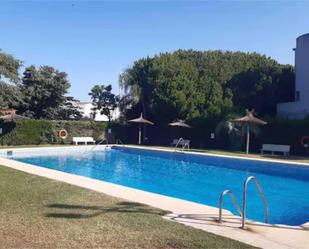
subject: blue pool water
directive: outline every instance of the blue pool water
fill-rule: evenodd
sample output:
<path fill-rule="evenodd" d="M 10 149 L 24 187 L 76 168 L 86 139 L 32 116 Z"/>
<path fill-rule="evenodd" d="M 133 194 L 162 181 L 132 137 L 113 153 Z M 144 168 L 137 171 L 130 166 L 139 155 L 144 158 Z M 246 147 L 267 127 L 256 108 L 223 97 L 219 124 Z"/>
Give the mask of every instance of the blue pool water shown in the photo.
<path fill-rule="evenodd" d="M 244 180 L 250 175 L 257 176 L 269 205 L 269 211 L 270 223 L 278 224 L 299 225 L 309 221 L 309 167 L 259 161 L 184 154 L 124 148 L 125 149 L 115 148 L 110 150 L 85 152 L 46 156 L 16 156 L 16 160 L 36 165 L 97 179 L 147 191 L 218 207 L 218 200 L 221 192 L 226 189 L 232 189 L 240 205 L 242 198 L 242 188 Z M 253 182 L 249 184 L 247 213 L 248 218 L 264 222 L 264 205 Z M 235 213 L 230 200 L 226 197 L 223 207 Z"/>

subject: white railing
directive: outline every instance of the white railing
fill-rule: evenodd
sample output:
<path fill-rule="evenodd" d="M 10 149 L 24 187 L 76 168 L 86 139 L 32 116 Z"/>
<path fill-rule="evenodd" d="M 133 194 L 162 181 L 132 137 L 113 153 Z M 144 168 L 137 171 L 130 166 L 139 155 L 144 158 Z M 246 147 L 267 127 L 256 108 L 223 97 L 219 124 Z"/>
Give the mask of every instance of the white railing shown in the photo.
<path fill-rule="evenodd" d="M 229 194 L 232 200 L 232 202 L 237 211 L 241 217 L 241 228 L 245 228 L 246 220 L 247 197 L 247 189 L 248 183 L 253 179 L 258 190 L 264 204 L 265 208 L 265 223 L 269 223 L 269 208 L 261 187 L 256 177 L 254 176 L 250 176 L 246 178 L 246 179 L 243 186 L 243 201 L 242 212 L 240 209 L 236 199 L 232 191 L 230 190 L 224 190 L 221 194 L 219 200 L 219 222 L 222 222 L 222 211 L 223 199 L 226 194 Z"/>
<path fill-rule="evenodd" d="M 98 145 L 101 145 L 105 140 L 106 144 L 106 148 L 108 148 L 108 143 L 109 145 L 108 140 L 107 138 L 104 138 L 100 140 L 98 144 L 94 145 L 91 149 L 91 151 L 95 149 Z"/>
<path fill-rule="evenodd" d="M 242 216 L 242 213 L 237 201 L 236 198 L 231 190 L 225 190 L 221 193 L 219 201 L 219 222 L 222 222 L 222 211 L 223 199 L 226 194 L 230 194 L 229 195 L 231 198 L 233 204 L 237 211 L 240 216 Z"/>
<path fill-rule="evenodd" d="M 264 195 L 261 187 L 256 177 L 254 176 L 249 176 L 244 183 L 243 190 L 243 200 L 242 219 L 242 228 L 244 228 L 245 227 L 246 217 L 247 196 L 247 187 L 248 183 L 252 180 L 254 180 L 256 186 L 263 201 L 265 208 L 265 223 L 268 223 L 269 221 L 269 210 L 267 202 Z"/>
<path fill-rule="evenodd" d="M 120 139 L 116 139 L 116 144 L 122 145 L 122 147 L 126 146 L 124 144 Z"/>
<path fill-rule="evenodd" d="M 188 141 L 190 140 L 186 140 L 182 138 L 179 138 L 179 139 L 175 146 L 175 151 L 177 151 L 178 146 L 181 145 L 181 151 L 183 151 L 187 148 L 189 151 L 190 147 L 189 143 Z"/>

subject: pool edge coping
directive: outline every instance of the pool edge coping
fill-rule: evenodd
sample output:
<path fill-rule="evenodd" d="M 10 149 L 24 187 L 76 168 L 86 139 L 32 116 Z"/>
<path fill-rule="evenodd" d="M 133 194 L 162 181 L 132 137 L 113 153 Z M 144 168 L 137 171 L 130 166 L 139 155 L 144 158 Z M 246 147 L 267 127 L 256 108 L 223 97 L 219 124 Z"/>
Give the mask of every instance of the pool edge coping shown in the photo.
<path fill-rule="evenodd" d="M 173 147 L 168 148 L 151 146 L 151 147 L 144 145 L 120 144 L 111 144 L 105 145 L 107 144 L 93 145 L 94 144 L 88 145 L 63 145 L 59 144 L 54 146 L 48 146 L 18 147 L 14 147 L 0 148 L 0 152 L 7 151 L 33 150 L 33 149 L 37 150 L 44 149 L 57 149 L 61 148 L 66 149 L 71 149 L 96 148 L 96 150 L 107 146 L 110 147 L 119 147 L 139 149 L 144 150 L 148 150 L 168 152 L 174 153 L 185 154 L 197 155 L 204 156 L 217 157 L 237 159 L 254 161 L 258 161 L 275 163 L 279 163 L 286 164 L 291 166 L 296 165 L 301 166 L 305 166 L 309 167 L 309 162 L 298 162 L 289 158 L 287 162 L 285 159 L 258 158 L 248 156 L 226 155 L 218 153 L 204 152 L 185 150 L 176 149 Z"/>
<path fill-rule="evenodd" d="M 309 167 L 309 163 L 293 161 L 294 160 L 286 161 L 282 160 L 284 159 L 279 159 L 257 158 L 242 156 L 224 155 L 206 152 L 188 151 L 189 150 L 184 151 L 180 150 L 175 150 L 175 148 L 159 148 L 143 146 L 128 145 L 110 144 L 110 146 L 129 148 L 139 149 L 143 150 L 147 150 L 160 151 L 173 153 L 186 154 L 197 155 L 215 157 L 238 159 L 254 161 L 270 162 L 275 163 L 279 163 L 286 164 L 291 166 L 296 165 L 301 166 L 305 166 Z"/>
<path fill-rule="evenodd" d="M 303 162 L 299 162 L 289 159 L 289 162 L 282 159 L 258 158 L 248 157 L 244 156 L 230 155 L 226 155 L 214 153 L 193 151 L 176 150 L 173 147 L 169 148 L 158 148 L 151 146 L 152 147 L 142 145 L 112 144 L 107 145 L 69 145 L 71 146 L 65 145 L 54 146 L 26 147 L 0 148 L 0 158 L 1 156 L 1 152 L 8 151 L 17 151 L 28 150 L 30 151 L 34 149 L 36 150 L 47 149 L 61 149 L 59 148 L 68 149 L 73 149 L 96 148 L 97 151 L 99 148 L 110 147 L 120 147 L 138 149 L 145 150 L 160 151 L 164 152 L 184 154 L 216 157 L 236 159 L 255 161 L 269 162 L 274 163 L 280 163 L 285 164 L 291 166 L 302 166 L 309 167 L 309 163 Z"/>

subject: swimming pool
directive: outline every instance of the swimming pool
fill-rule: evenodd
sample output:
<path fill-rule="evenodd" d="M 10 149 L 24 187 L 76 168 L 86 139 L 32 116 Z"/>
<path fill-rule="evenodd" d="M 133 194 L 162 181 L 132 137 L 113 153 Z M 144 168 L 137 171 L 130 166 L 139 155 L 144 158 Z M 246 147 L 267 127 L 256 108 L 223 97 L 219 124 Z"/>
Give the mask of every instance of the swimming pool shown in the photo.
<path fill-rule="evenodd" d="M 309 221 L 309 167 L 305 166 L 280 163 L 210 156 L 146 150 L 131 148 L 113 147 L 112 149 L 101 151 L 67 151 L 60 153 L 56 152 L 47 155 L 43 153 L 17 153 L 13 155 L 13 159 L 24 162 L 44 167 L 114 183 L 142 190 L 161 194 L 208 205 L 218 207 L 218 200 L 221 192 L 226 189 L 232 190 L 241 206 L 243 181 L 252 174 L 257 177 L 262 187 L 269 206 L 269 213 L 270 223 L 276 224 L 299 225 Z M 248 190 L 247 217 L 251 219 L 264 222 L 264 207 L 258 192 L 253 183 L 250 183 Z M 226 198 L 224 202 L 224 208 L 229 210 L 236 214 L 230 200 Z"/>

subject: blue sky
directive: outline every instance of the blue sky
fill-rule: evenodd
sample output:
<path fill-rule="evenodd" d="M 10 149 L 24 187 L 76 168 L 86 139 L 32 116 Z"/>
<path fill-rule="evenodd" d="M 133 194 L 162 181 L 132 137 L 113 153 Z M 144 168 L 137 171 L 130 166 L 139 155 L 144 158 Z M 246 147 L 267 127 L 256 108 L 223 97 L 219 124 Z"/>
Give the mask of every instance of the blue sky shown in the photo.
<path fill-rule="evenodd" d="M 88 93 L 94 84 L 112 84 L 115 92 L 118 93 L 118 74 L 131 65 L 136 59 L 161 52 L 172 51 L 179 49 L 190 49 L 205 50 L 216 49 L 251 52 L 255 51 L 271 57 L 282 63 L 294 64 L 294 55 L 292 49 L 295 45 L 296 36 L 309 32 L 309 2 L 282 1 L 268 2 L 263 1 L 255 2 L 244 2 L 223 1 L 217 2 L 195 1 L 138 1 L 134 2 L 126 1 L 107 2 L 99 1 L 29 1 L 0 1 L 0 48 L 4 51 L 13 55 L 23 61 L 25 66 L 34 65 L 50 65 L 69 74 L 71 85 L 70 94 L 84 101 L 89 99 Z"/>

